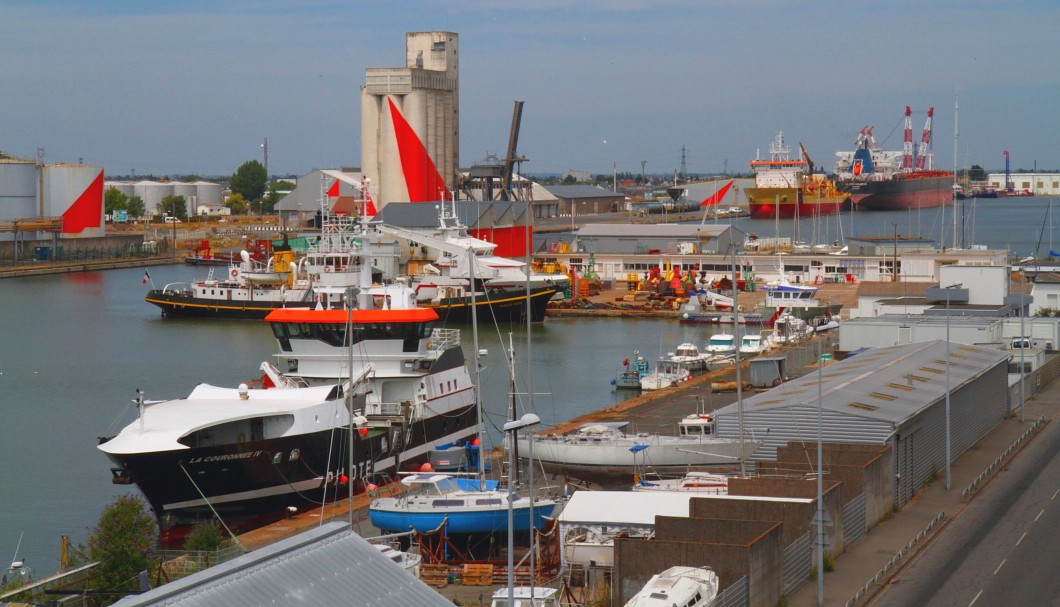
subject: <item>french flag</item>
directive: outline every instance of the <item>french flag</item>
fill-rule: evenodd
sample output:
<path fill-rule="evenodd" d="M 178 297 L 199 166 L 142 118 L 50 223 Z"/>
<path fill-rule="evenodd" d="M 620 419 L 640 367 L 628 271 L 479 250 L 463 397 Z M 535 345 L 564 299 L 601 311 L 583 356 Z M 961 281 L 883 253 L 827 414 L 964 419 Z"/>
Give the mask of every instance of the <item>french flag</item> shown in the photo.
<path fill-rule="evenodd" d="M 150 277 L 149 273 L 146 269 L 142 280 L 142 284 L 146 285 L 150 281 Z"/>

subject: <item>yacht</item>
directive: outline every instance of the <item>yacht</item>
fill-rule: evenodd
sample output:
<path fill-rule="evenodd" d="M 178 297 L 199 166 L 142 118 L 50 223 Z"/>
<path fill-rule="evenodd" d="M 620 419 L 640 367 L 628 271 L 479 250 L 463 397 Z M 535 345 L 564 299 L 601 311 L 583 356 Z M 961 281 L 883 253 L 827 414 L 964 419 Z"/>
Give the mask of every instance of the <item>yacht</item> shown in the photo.
<path fill-rule="evenodd" d="M 707 567 L 674 566 L 652 577 L 644 587 L 631 599 L 625 603 L 625 607 L 708 607 L 717 596 L 719 583 L 717 574 Z"/>

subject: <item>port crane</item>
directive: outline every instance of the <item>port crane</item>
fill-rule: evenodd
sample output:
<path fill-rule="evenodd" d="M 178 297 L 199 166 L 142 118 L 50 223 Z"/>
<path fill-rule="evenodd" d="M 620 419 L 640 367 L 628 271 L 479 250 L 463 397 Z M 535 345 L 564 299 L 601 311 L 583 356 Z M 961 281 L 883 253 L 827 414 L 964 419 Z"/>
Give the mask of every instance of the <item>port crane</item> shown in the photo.
<path fill-rule="evenodd" d="M 1010 194 L 1013 193 L 1014 188 L 1013 183 L 1011 180 L 1010 159 L 1009 151 L 1005 150 L 1003 154 L 1005 159 L 1005 191 Z"/>
<path fill-rule="evenodd" d="M 930 155 L 930 149 L 934 107 L 928 108 L 927 117 L 918 148 L 914 151 L 913 137 L 912 132 L 911 108 L 907 104 L 905 111 L 903 142 L 903 153 L 901 171 L 906 172 L 917 170 L 931 169 L 930 164 L 924 166 Z"/>

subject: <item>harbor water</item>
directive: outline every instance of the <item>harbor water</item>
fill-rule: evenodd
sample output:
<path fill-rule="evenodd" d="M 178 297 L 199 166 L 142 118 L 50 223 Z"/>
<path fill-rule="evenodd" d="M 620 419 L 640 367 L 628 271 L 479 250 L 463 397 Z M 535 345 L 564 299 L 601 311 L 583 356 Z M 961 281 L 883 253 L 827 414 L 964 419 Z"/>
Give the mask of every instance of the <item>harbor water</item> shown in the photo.
<path fill-rule="evenodd" d="M 137 489 L 110 483 L 109 461 L 96 448 L 97 436 L 111 436 L 136 417 L 132 400 L 138 387 L 149 400 L 185 397 L 197 383 L 231 386 L 260 378 L 259 364 L 277 351 L 272 335 L 263 322 L 162 319 L 158 309 L 142 301 L 148 287 L 200 277 L 208 270 L 184 265 L 150 267 L 151 284 L 143 285 L 143 268 L 0 280 L 0 450 L 0 558 L 22 557 L 38 578 L 56 572 L 61 534 L 83 544 L 104 507 L 119 495 Z M 636 349 L 651 362 L 686 340 L 702 347 L 712 333 L 727 330 L 709 325 L 682 325 L 673 320 L 551 317 L 531 329 L 532 343 L 528 357 L 526 326 L 479 325 L 478 347 L 487 351 L 480 361 L 487 447 L 495 443 L 512 401 L 511 372 L 505 358 L 510 336 L 515 345 L 515 396 L 520 414 L 532 406 L 547 426 L 625 399 L 630 394 L 614 391 L 609 382 Z M 1053 245 L 1052 200 L 1040 198 L 964 201 L 958 213 L 965 244 L 1012 250 L 1013 257 L 1048 257 Z M 799 221 L 799 239 L 813 244 L 860 237 L 918 236 L 952 243 L 952 208 L 839 215 Z M 795 222 L 737 218 L 733 223 L 744 231 L 792 238 Z M 469 325 L 461 331 L 466 354 L 471 360 L 475 351 Z"/>
<path fill-rule="evenodd" d="M 73 543 L 84 543 L 104 507 L 120 494 L 137 491 L 134 486 L 112 485 L 108 459 L 96 449 L 97 436 L 111 436 L 135 418 L 135 389 L 144 389 L 146 399 L 184 398 L 199 382 L 230 387 L 260 378 L 259 365 L 278 349 L 265 322 L 162 319 L 157 308 L 144 302 L 143 268 L 0 280 L 0 308 L 4 313 L 0 351 L 0 479 L 0 556 L 13 557 L 22 534 L 20 554 L 38 578 L 57 571 L 60 535 L 68 535 Z M 630 395 L 615 392 L 609 382 L 635 349 L 651 361 L 687 340 L 703 346 L 717 326 L 680 324 L 672 320 L 588 318 L 550 318 L 532 328 L 531 365 L 527 365 L 526 326 L 479 325 L 480 367 L 488 445 L 495 444 L 511 402 L 511 373 L 505 359 L 510 336 L 515 348 L 516 394 L 519 414 L 526 411 L 531 390 L 534 406 L 546 426 L 612 404 Z M 148 269 L 154 286 L 201 277 L 206 269 L 174 264 Z M 467 357 L 474 354 L 470 325 L 460 327 Z"/>

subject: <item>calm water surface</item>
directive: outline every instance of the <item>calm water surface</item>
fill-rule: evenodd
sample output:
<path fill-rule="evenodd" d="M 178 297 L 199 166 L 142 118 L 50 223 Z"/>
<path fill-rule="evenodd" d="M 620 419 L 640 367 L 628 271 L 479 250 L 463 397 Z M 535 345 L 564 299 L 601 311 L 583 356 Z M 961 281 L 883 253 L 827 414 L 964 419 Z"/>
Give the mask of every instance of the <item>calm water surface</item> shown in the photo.
<path fill-rule="evenodd" d="M 136 492 L 136 488 L 111 484 L 108 460 L 95 448 L 97 436 L 112 435 L 136 416 L 131 401 L 140 387 L 149 399 L 183 398 L 198 382 L 229 386 L 260 377 L 258 366 L 275 352 L 276 345 L 265 323 L 251 321 L 205 321 L 161 318 L 157 308 L 144 302 L 143 268 L 0 281 L 0 453 L 0 560 L 13 557 L 21 532 L 24 536 L 20 553 L 39 578 L 57 570 L 60 535 L 68 535 L 74 543 L 84 543 L 103 507 L 123 492 Z M 527 410 L 528 381 L 533 380 L 534 406 L 547 425 L 617 402 L 627 395 L 615 393 L 609 384 L 624 359 L 638 349 L 651 360 L 685 340 L 705 344 L 713 328 L 658 320 L 550 319 L 532 329 L 532 371 L 528 371 L 525 325 L 498 327 L 480 324 L 479 346 L 489 352 L 481 358 L 485 421 L 490 437 L 496 437 L 510 406 L 510 372 L 504 356 L 510 333 L 515 344 L 517 397 L 520 414 Z M 204 274 L 201 268 L 176 265 L 149 268 L 155 286 Z M 472 332 L 468 326 L 461 331 L 467 356 L 472 356 Z"/>
<path fill-rule="evenodd" d="M 143 388 L 150 399 L 183 398 L 199 382 L 228 386 L 259 378 L 258 365 L 276 350 L 270 331 L 260 322 L 162 319 L 156 308 L 143 302 L 142 268 L 58 276 L 0 280 L 0 522 L 0 567 L 6 567 L 23 532 L 21 553 L 40 578 L 57 570 L 60 535 L 66 534 L 76 543 L 84 542 L 104 506 L 120 494 L 137 490 L 110 483 L 109 461 L 95 448 L 97 436 L 112 435 L 135 417 L 131 402 L 136 388 Z M 480 326 L 479 347 L 489 351 L 481 360 L 486 427 L 493 442 L 510 404 L 510 370 L 504 359 L 510 333 L 515 344 L 517 399 L 520 413 L 526 411 L 531 378 L 534 409 L 548 425 L 614 403 L 627 395 L 612 391 L 609 382 L 625 359 L 638 350 L 651 361 L 685 340 L 703 345 L 715 329 L 702 325 L 681 325 L 670 320 L 550 319 L 532 329 L 531 365 L 527 365 L 526 326 Z M 1014 256 L 1046 255 L 1054 245 L 1050 198 L 967 201 L 960 216 L 966 243 L 1013 250 Z M 800 240 L 829 242 L 840 237 L 902 235 L 952 239 L 952 210 L 931 210 L 844 214 L 839 217 L 800 221 Z M 744 231 L 791 237 L 795 222 L 739 218 L 734 223 Z M 176 265 L 150 268 L 155 286 L 204 274 L 203 269 Z M 462 337 L 468 357 L 473 353 L 470 327 L 464 327 Z"/>

